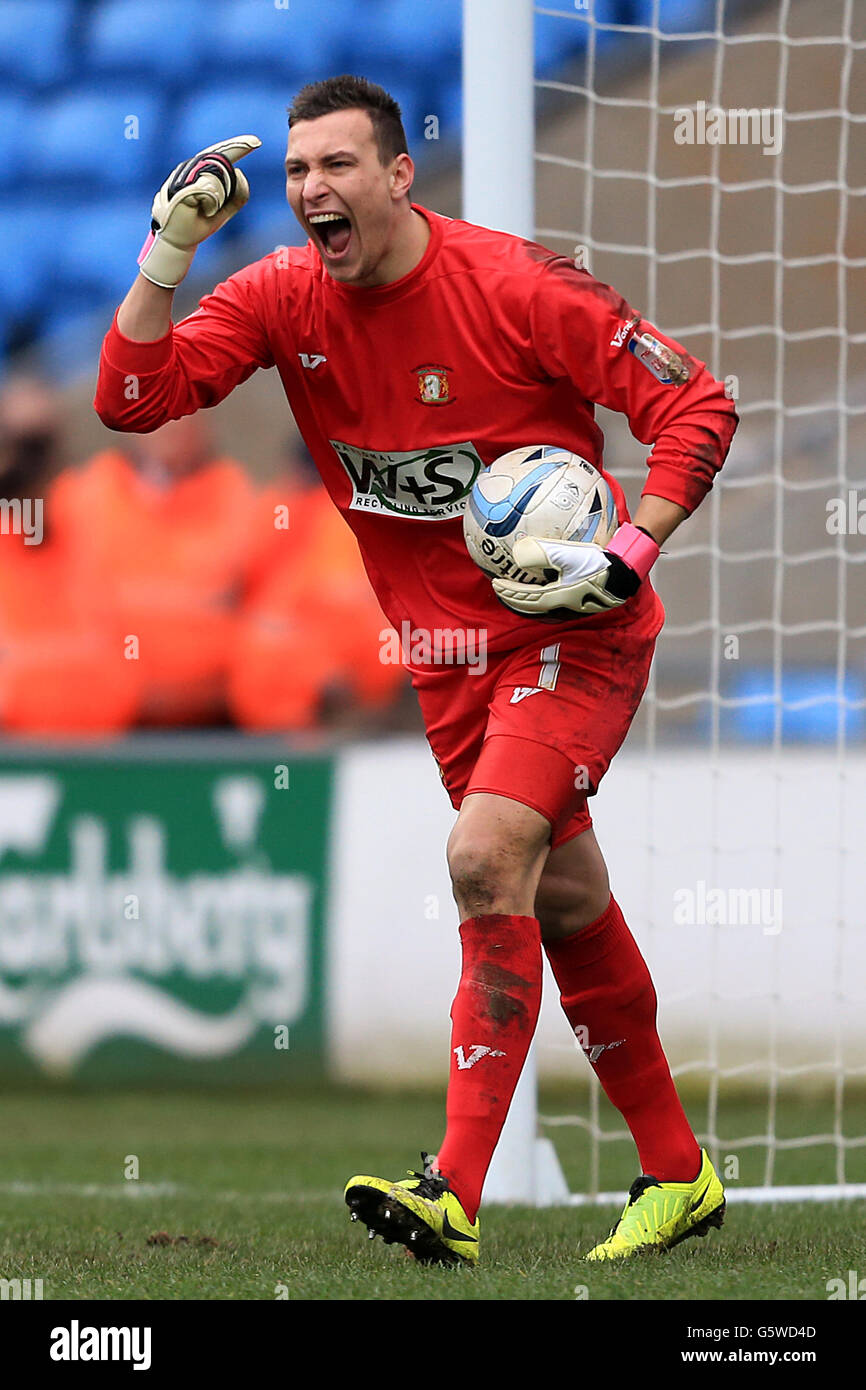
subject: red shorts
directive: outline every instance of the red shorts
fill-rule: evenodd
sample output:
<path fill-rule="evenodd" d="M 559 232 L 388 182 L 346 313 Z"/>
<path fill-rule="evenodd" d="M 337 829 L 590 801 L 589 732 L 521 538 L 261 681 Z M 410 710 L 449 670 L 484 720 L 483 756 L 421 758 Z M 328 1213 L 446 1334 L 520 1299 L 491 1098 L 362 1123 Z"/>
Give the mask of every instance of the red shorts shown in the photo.
<path fill-rule="evenodd" d="M 559 629 L 539 622 L 539 638 L 529 647 L 488 655 L 486 665 L 410 667 L 429 742 L 453 805 L 458 808 L 466 794 L 484 792 L 501 795 L 532 807 L 551 822 L 553 847 L 588 829 L 592 823 L 587 804 L 628 731 L 647 684 L 655 643 L 664 621 L 664 608 L 652 589 L 652 602 L 643 602 L 634 619 L 606 627 Z"/>

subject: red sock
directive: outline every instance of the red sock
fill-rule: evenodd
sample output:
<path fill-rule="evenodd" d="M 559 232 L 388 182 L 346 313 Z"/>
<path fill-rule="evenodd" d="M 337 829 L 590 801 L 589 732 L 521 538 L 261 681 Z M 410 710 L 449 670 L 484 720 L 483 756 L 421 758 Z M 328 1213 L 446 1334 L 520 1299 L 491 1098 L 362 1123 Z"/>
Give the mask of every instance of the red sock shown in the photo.
<path fill-rule="evenodd" d="M 656 1176 L 661 1181 L 692 1182 L 701 1167 L 700 1149 L 681 1106 L 656 1029 L 657 998 L 647 966 L 613 896 L 601 917 L 570 937 L 544 946 L 561 992 L 562 1007 L 608 1098 L 622 1114 L 637 1145 L 642 1171 Z"/>
<path fill-rule="evenodd" d="M 483 1183 L 535 1030 L 541 1000 L 542 970 L 539 924 L 534 917 L 491 914 L 465 920 L 460 926 L 463 954 L 461 979 L 451 1010 L 452 1028 L 446 1135 L 437 1157 L 437 1168 L 446 1177 L 470 1219 L 474 1222 L 480 1202 Z"/>

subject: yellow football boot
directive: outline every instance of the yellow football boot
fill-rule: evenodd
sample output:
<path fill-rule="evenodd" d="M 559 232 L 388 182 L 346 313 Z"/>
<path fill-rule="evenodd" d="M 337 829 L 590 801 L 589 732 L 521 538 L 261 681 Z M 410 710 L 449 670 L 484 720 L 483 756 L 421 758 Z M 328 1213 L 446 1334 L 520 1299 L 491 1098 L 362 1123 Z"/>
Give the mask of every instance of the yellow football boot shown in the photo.
<path fill-rule="evenodd" d="M 448 1181 L 434 1170 L 429 1156 L 422 1152 L 423 1172 L 411 1172 L 410 1178 L 397 1182 L 365 1175 L 354 1176 L 346 1185 L 344 1196 L 352 1220 L 361 1220 L 368 1228 L 370 1240 L 379 1233 L 387 1244 L 402 1243 L 420 1263 L 461 1263 L 474 1266 L 478 1258 L 480 1222 L 471 1223 L 457 1198 L 450 1190 Z"/>
<path fill-rule="evenodd" d="M 724 1190 L 706 1152 L 702 1150 L 702 1166 L 698 1177 L 691 1183 L 660 1182 L 653 1175 L 643 1174 L 632 1184 L 621 1218 L 606 1240 L 594 1247 L 584 1258 L 589 1261 L 603 1261 L 627 1258 L 647 1249 L 666 1250 L 693 1236 L 706 1236 L 710 1228 L 722 1226 L 725 1212 Z"/>

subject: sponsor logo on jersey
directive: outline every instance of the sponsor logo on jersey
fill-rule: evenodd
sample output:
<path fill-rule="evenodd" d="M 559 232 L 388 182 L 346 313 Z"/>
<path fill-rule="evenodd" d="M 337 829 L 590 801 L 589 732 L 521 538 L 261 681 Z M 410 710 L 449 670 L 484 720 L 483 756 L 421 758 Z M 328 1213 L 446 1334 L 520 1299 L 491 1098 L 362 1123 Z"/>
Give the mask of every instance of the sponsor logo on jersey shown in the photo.
<path fill-rule="evenodd" d="M 618 348 L 623 346 L 625 342 L 634 329 L 640 322 L 640 318 L 636 316 L 622 323 L 621 324 L 610 341 L 610 346 Z"/>
<path fill-rule="evenodd" d="M 450 368 L 435 364 L 423 364 L 411 369 L 418 382 L 418 399 L 422 404 L 434 406 L 449 405 L 457 399 L 451 391 L 448 375 Z"/>
<path fill-rule="evenodd" d="M 455 1047 L 453 1052 L 457 1059 L 458 1070 L 471 1069 L 478 1061 L 487 1056 L 494 1057 L 505 1057 L 507 1053 L 497 1050 L 492 1050 L 487 1045 L 471 1045 L 468 1056 L 466 1056 L 462 1045 Z"/>
<path fill-rule="evenodd" d="M 629 340 L 628 348 L 640 363 L 662 384 L 681 385 L 689 379 L 689 369 L 680 355 L 649 333 L 645 332 Z"/>
<path fill-rule="evenodd" d="M 380 451 L 332 440 L 332 445 L 352 484 L 353 492 L 350 509 L 374 512 L 409 519 L 428 520 L 446 520 L 461 517 L 474 482 L 484 464 L 470 441 L 407 451 Z"/>
<path fill-rule="evenodd" d="M 315 370 L 319 366 L 327 362 L 327 357 L 319 353 L 310 354 L 308 353 L 299 353 L 298 355 L 302 365 L 305 369 Z"/>

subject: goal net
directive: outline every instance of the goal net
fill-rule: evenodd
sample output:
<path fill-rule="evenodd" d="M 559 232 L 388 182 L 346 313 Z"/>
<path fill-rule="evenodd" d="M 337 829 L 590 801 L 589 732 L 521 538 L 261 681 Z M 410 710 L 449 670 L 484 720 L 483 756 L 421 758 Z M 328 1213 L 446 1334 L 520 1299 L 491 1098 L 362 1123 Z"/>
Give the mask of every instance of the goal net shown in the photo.
<path fill-rule="evenodd" d="M 779 0 L 767 4 L 665 0 L 553 0 L 535 7 L 535 235 L 545 246 L 574 257 L 707 364 L 737 400 L 741 422 L 727 466 L 706 502 L 670 542 L 655 574 L 668 616 L 641 713 L 592 810 L 615 890 L 657 983 L 662 1038 L 692 1123 L 735 1199 L 866 1194 L 866 467 L 866 124 L 866 11 L 851 0 Z M 550 988 L 531 1067 L 522 1084 L 491 1173 L 488 1200 L 613 1200 L 635 1160 L 625 1127 L 571 1042 Z M 633 510 L 646 475 L 645 455 L 622 418 L 600 411 L 608 466 L 622 480 Z M 536 1106 L 533 1069 L 572 1080 L 553 1104 Z M 567 26 L 571 63 L 548 76 L 543 55 L 560 47 Z"/>

